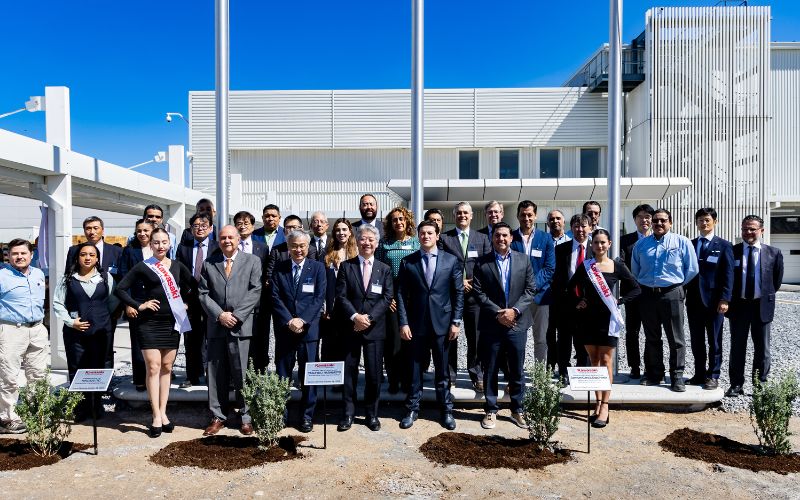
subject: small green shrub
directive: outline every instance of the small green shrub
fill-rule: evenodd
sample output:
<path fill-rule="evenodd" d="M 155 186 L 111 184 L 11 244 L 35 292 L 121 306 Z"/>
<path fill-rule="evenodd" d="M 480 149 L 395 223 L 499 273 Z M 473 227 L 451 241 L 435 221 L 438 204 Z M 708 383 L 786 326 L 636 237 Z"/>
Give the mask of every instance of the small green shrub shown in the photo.
<path fill-rule="evenodd" d="M 545 362 L 536 361 L 526 370 L 532 386 L 525 393 L 523 400 L 523 415 L 529 426 L 528 430 L 530 439 L 542 449 L 550 447 L 550 440 L 558 429 L 560 415 L 561 389 L 564 385 L 559 381 L 553 381 L 550 376 L 551 371 Z"/>
<path fill-rule="evenodd" d="M 62 387 L 53 392 L 50 381 L 50 371 L 48 370 L 44 378 L 29 384 L 20 390 L 19 400 L 16 406 L 16 410 L 27 429 L 27 441 L 36 454 L 42 456 L 52 456 L 58 453 L 64 440 L 69 436 L 75 408 L 83 398 L 83 393 L 70 392 Z"/>
<path fill-rule="evenodd" d="M 752 401 L 750 405 L 750 414 L 751 422 L 760 444 L 769 454 L 787 454 L 791 452 L 789 421 L 792 414 L 792 401 L 800 395 L 797 378 L 794 372 L 788 372 L 778 377 L 763 383 L 755 377 Z"/>
<path fill-rule="evenodd" d="M 247 370 L 242 392 L 243 397 L 248 406 L 254 429 L 259 442 L 259 448 L 265 449 L 278 443 L 278 434 L 284 427 L 284 413 L 287 402 L 290 397 L 291 385 L 289 379 L 281 377 L 274 373 L 256 370 L 251 359 Z"/>

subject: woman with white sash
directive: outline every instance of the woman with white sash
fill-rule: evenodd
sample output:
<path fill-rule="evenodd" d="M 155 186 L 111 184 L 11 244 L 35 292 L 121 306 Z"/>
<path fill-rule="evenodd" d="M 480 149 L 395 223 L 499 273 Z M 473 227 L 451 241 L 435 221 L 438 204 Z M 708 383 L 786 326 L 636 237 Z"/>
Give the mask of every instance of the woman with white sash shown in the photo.
<path fill-rule="evenodd" d="M 170 248 L 169 234 L 162 228 L 157 228 L 150 234 L 150 247 L 153 256 L 136 264 L 125 276 L 115 289 L 115 293 L 123 303 L 137 311 L 137 323 L 136 336 L 146 364 L 146 384 L 152 411 L 152 423 L 148 427 L 150 437 L 158 437 L 162 432 L 172 432 L 174 425 L 165 414 L 170 390 L 172 367 L 176 356 L 181 334 L 191 329 L 187 312 L 187 296 L 191 290 L 191 273 L 182 263 L 167 258 Z"/>
<path fill-rule="evenodd" d="M 609 378 L 613 382 L 613 355 L 624 322 L 618 306 L 638 296 L 641 292 L 638 284 L 629 270 L 621 260 L 612 260 L 608 254 L 612 243 L 609 232 L 604 229 L 598 229 L 593 232 L 591 241 L 594 258 L 586 260 L 576 270 L 569 283 L 568 289 L 576 311 L 579 338 L 587 350 L 592 366 L 604 366 L 608 368 Z M 594 414 L 590 419 L 593 427 L 602 428 L 609 424 L 609 410 L 608 405 L 611 391 L 596 391 L 596 406 Z M 621 284 L 620 299 L 616 298 L 617 283 Z"/>

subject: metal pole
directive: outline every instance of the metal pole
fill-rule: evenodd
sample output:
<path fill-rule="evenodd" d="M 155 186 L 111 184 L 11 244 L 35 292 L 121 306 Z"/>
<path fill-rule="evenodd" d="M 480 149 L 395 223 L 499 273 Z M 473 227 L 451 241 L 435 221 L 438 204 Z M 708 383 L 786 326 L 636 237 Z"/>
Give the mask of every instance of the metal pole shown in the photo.
<path fill-rule="evenodd" d="M 228 189 L 227 185 L 228 163 L 228 124 L 229 58 L 229 0 L 215 0 L 215 15 L 216 35 L 215 56 L 216 85 L 215 90 L 216 108 L 216 200 L 217 218 L 215 222 L 217 232 L 228 223 Z"/>
<path fill-rule="evenodd" d="M 91 404 L 92 408 L 93 437 L 94 451 L 94 455 L 97 456 L 98 454 L 97 423 L 96 412 L 95 406 L 97 405 L 96 392 L 92 392 L 92 400 Z"/>
<path fill-rule="evenodd" d="M 411 97 L 412 107 L 411 142 L 412 168 L 411 183 L 412 187 L 411 198 L 411 209 L 416 222 L 421 221 L 424 211 L 423 180 L 422 167 L 424 147 L 424 48 L 424 0 L 412 0 L 412 82 Z"/>
<path fill-rule="evenodd" d="M 622 57 L 621 50 L 622 0 L 609 0 L 609 60 L 608 79 L 609 83 L 608 94 L 608 144 L 607 169 L 608 205 L 610 217 L 609 226 L 612 241 L 619 241 L 620 235 L 620 192 L 622 133 L 622 72 L 621 63 Z M 619 257 L 620 245 L 611 245 L 611 257 L 615 259 Z M 613 375 L 617 376 L 619 360 L 618 350 L 615 350 Z"/>

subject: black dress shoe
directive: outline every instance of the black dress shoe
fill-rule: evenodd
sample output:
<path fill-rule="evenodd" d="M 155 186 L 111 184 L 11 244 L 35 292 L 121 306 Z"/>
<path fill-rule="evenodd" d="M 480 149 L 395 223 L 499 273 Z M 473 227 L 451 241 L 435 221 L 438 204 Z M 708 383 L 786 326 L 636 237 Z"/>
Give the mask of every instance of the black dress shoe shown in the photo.
<path fill-rule="evenodd" d="M 306 419 L 305 421 L 304 419 L 299 429 L 300 431 L 304 433 L 308 433 L 312 431 L 313 429 L 313 423 L 310 419 Z"/>
<path fill-rule="evenodd" d="M 671 384 L 671 390 L 674 392 L 685 392 L 686 390 L 685 384 L 682 378 L 683 377 L 679 377 L 675 379 L 674 379 Z"/>
<path fill-rule="evenodd" d="M 337 427 L 337 431 L 342 432 L 347 431 L 352 427 L 353 421 L 353 416 L 348 415 L 343 417 L 343 418 L 339 423 Z"/>
<path fill-rule="evenodd" d="M 168 433 L 172 433 L 174 430 L 175 426 L 173 422 L 170 422 L 166 424 L 162 424 L 162 428 L 163 432 Z"/>
<path fill-rule="evenodd" d="M 367 427 L 372 431 L 379 431 L 381 427 L 381 423 L 377 417 L 372 417 L 368 419 Z"/>
<path fill-rule="evenodd" d="M 695 374 L 697 375 L 695 375 L 689 379 L 687 383 L 691 385 L 704 385 L 706 379 L 704 376 Z"/>
<path fill-rule="evenodd" d="M 734 385 L 729 388 L 725 393 L 725 397 L 733 397 L 741 395 L 744 395 L 743 387 L 740 385 Z"/>
<path fill-rule="evenodd" d="M 151 438 L 155 438 L 159 437 L 162 433 L 162 426 L 154 427 L 156 426 L 148 425 L 148 433 Z"/>
<path fill-rule="evenodd" d="M 442 426 L 446 429 L 451 431 L 456 429 L 456 422 L 454 418 L 451 413 L 448 412 L 443 414 L 441 421 Z"/>
<path fill-rule="evenodd" d="M 632 379 L 640 379 L 641 377 L 641 372 L 639 367 L 635 367 L 631 368 L 629 377 Z"/>
<path fill-rule="evenodd" d="M 406 429 L 411 428 L 418 417 L 418 411 L 409 411 L 402 419 L 399 425 L 401 429 Z"/>
<path fill-rule="evenodd" d="M 388 389 L 388 393 L 394 395 L 399 393 L 400 389 L 399 385 L 397 384 L 389 384 Z"/>
<path fill-rule="evenodd" d="M 640 385 L 645 386 L 657 386 L 661 384 L 664 380 L 663 378 L 661 379 L 650 378 L 646 376 L 643 376 L 640 381 Z"/>

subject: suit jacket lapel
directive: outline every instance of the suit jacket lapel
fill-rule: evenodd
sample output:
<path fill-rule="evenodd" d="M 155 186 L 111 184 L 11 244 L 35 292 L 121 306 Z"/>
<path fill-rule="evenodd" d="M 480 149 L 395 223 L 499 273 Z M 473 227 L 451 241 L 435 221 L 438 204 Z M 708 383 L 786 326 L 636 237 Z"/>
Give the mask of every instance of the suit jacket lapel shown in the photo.
<path fill-rule="evenodd" d="M 413 266 L 416 271 L 421 279 L 421 281 L 425 286 L 429 288 L 427 282 L 423 265 L 423 259 L 421 250 L 416 257 L 415 262 L 413 262 Z"/>
<path fill-rule="evenodd" d="M 215 264 L 215 266 L 219 271 L 224 280 L 228 282 L 228 278 L 225 272 L 225 260 L 224 258 Z"/>

